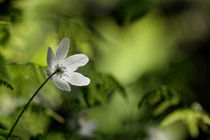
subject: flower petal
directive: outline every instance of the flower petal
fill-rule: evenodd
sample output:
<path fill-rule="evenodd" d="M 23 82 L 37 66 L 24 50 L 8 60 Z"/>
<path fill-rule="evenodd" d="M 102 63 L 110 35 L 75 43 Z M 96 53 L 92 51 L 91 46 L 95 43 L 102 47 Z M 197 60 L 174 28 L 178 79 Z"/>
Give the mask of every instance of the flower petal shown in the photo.
<path fill-rule="evenodd" d="M 50 68 L 55 64 L 55 56 L 51 48 L 52 47 L 48 47 L 47 59 L 47 63 Z"/>
<path fill-rule="evenodd" d="M 90 83 L 90 79 L 89 78 L 84 76 L 81 74 L 77 72 L 73 72 L 71 73 L 67 73 L 66 77 L 65 75 L 65 80 L 66 80 L 71 84 L 77 86 L 85 86 L 89 84 Z"/>
<path fill-rule="evenodd" d="M 48 77 L 54 72 L 50 69 L 46 69 L 46 70 Z"/>
<path fill-rule="evenodd" d="M 64 39 L 62 39 L 57 48 L 56 53 L 56 57 L 57 63 L 61 63 L 67 55 L 68 54 L 70 41 L 66 36 Z"/>
<path fill-rule="evenodd" d="M 52 74 L 53 74 L 54 71 L 50 69 L 46 69 L 46 70 L 48 77 Z M 53 80 L 55 76 L 54 74 L 54 76 L 49 79 L 52 80 Z"/>
<path fill-rule="evenodd" d="M 66 81 L 62 79 L 58 76 L 54 76 L 53 79 L 54 81 L 56 86 L 60 89 L 64 91 L 71 91 L 71 89 L 67 81 Z"/>
<path fill-rule="evenodd" d="M 89 60 L 87 56 L 83 54 L 76 54 L 71 56 L 70 56 L 64 60 L 64 65 L 67 69 L 68 71 L 72 72 L 78 69 L 78 67 L 84 66 Z"/>

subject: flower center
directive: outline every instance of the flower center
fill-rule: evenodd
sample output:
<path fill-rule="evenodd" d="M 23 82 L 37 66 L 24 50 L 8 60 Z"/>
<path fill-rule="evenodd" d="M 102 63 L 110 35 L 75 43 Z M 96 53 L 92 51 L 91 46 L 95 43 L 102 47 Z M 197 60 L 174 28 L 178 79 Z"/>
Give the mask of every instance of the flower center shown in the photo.
<path fill-rule="evenodd" d="M 58 74 L 63 74 L 65 72 L 65 68 L 58 65 L 55 66 L 55 71 L 58 71 Z"/>

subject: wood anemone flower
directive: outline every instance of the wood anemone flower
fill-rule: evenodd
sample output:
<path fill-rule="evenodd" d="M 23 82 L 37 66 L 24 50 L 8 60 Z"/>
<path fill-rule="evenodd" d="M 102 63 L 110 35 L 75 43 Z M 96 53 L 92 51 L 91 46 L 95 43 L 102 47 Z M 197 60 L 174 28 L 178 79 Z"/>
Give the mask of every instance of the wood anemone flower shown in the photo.
<path fill-rule="evenodd" d="M 90 79 L 77 72 L 75 72 L 79 67 L 83 66 L 88 63 L 89 60 L 87 56 L 83 54 L 77 54 L 70 56 L 66 58 L 67 55 L 69 50 L 70 41 L 68 38 L 64 38 L 59 44 L 56 51 L 56 55 L 55 56 L 50 46 L 48 49 L 47 60 L 48 67 L 47 72 L 48 76 L 52 74 L 53 72 L 58 71 L 55 75 L 53 75 L 52 79 L 57 87 L 62 90 L 67 91 L 71 91 L 71 88 L 69 84 L 76 86 L 85 86 L 89 84 L 90 83 Z"/>

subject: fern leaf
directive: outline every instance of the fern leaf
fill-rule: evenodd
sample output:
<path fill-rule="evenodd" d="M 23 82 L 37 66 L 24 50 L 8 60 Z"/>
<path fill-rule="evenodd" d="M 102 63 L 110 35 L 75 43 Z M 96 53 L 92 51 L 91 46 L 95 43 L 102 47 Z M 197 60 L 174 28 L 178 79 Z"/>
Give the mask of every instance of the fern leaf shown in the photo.
<path fill-rule="evenodd" d="M 12 90 L 14 89 L 12 85 L 6 81 L 0 78 L 0 86 L 4 86 Z"/>
<path fill-rule="evenodd" d="M 205 113 L 201 111 L 196 111 L 192 109 L 180 109 L 176 111 L 175 111 L 167 116 L 162 120 L 161 125 L 162 127 L 167 126 L 172 124 L 176 122 L 182 122 L 187 126 L 192 137 L 197 137 L 199 134 L 199 124 L 202 123 L 204 125 L 210 126 L 210 117 Z"/>

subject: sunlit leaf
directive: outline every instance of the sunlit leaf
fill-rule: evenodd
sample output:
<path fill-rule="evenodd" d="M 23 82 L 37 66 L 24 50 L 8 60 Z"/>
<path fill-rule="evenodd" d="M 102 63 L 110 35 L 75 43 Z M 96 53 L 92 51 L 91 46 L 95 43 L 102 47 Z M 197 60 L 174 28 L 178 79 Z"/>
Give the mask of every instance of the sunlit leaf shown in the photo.
<path fill-rule="evenodd" d="M 161 123 L 161 126 L 167 126 L 179 121 L 183 122 L 188 128 L 191 135 L 191 136 L 196 137 L 199 135 L 199 127 L 203 125 L 208 125 L 206 126 L 210 127 L 210 119 L 209 115 L 205 113 L 200 111 L 196 111 L 191 109 L 180 109 L 173 112 L 164 118 Z M 206 131 L 208 130 L 204 130 L 202 131 Z M 204 128 L 206 127 L 201 127 Z"/>

